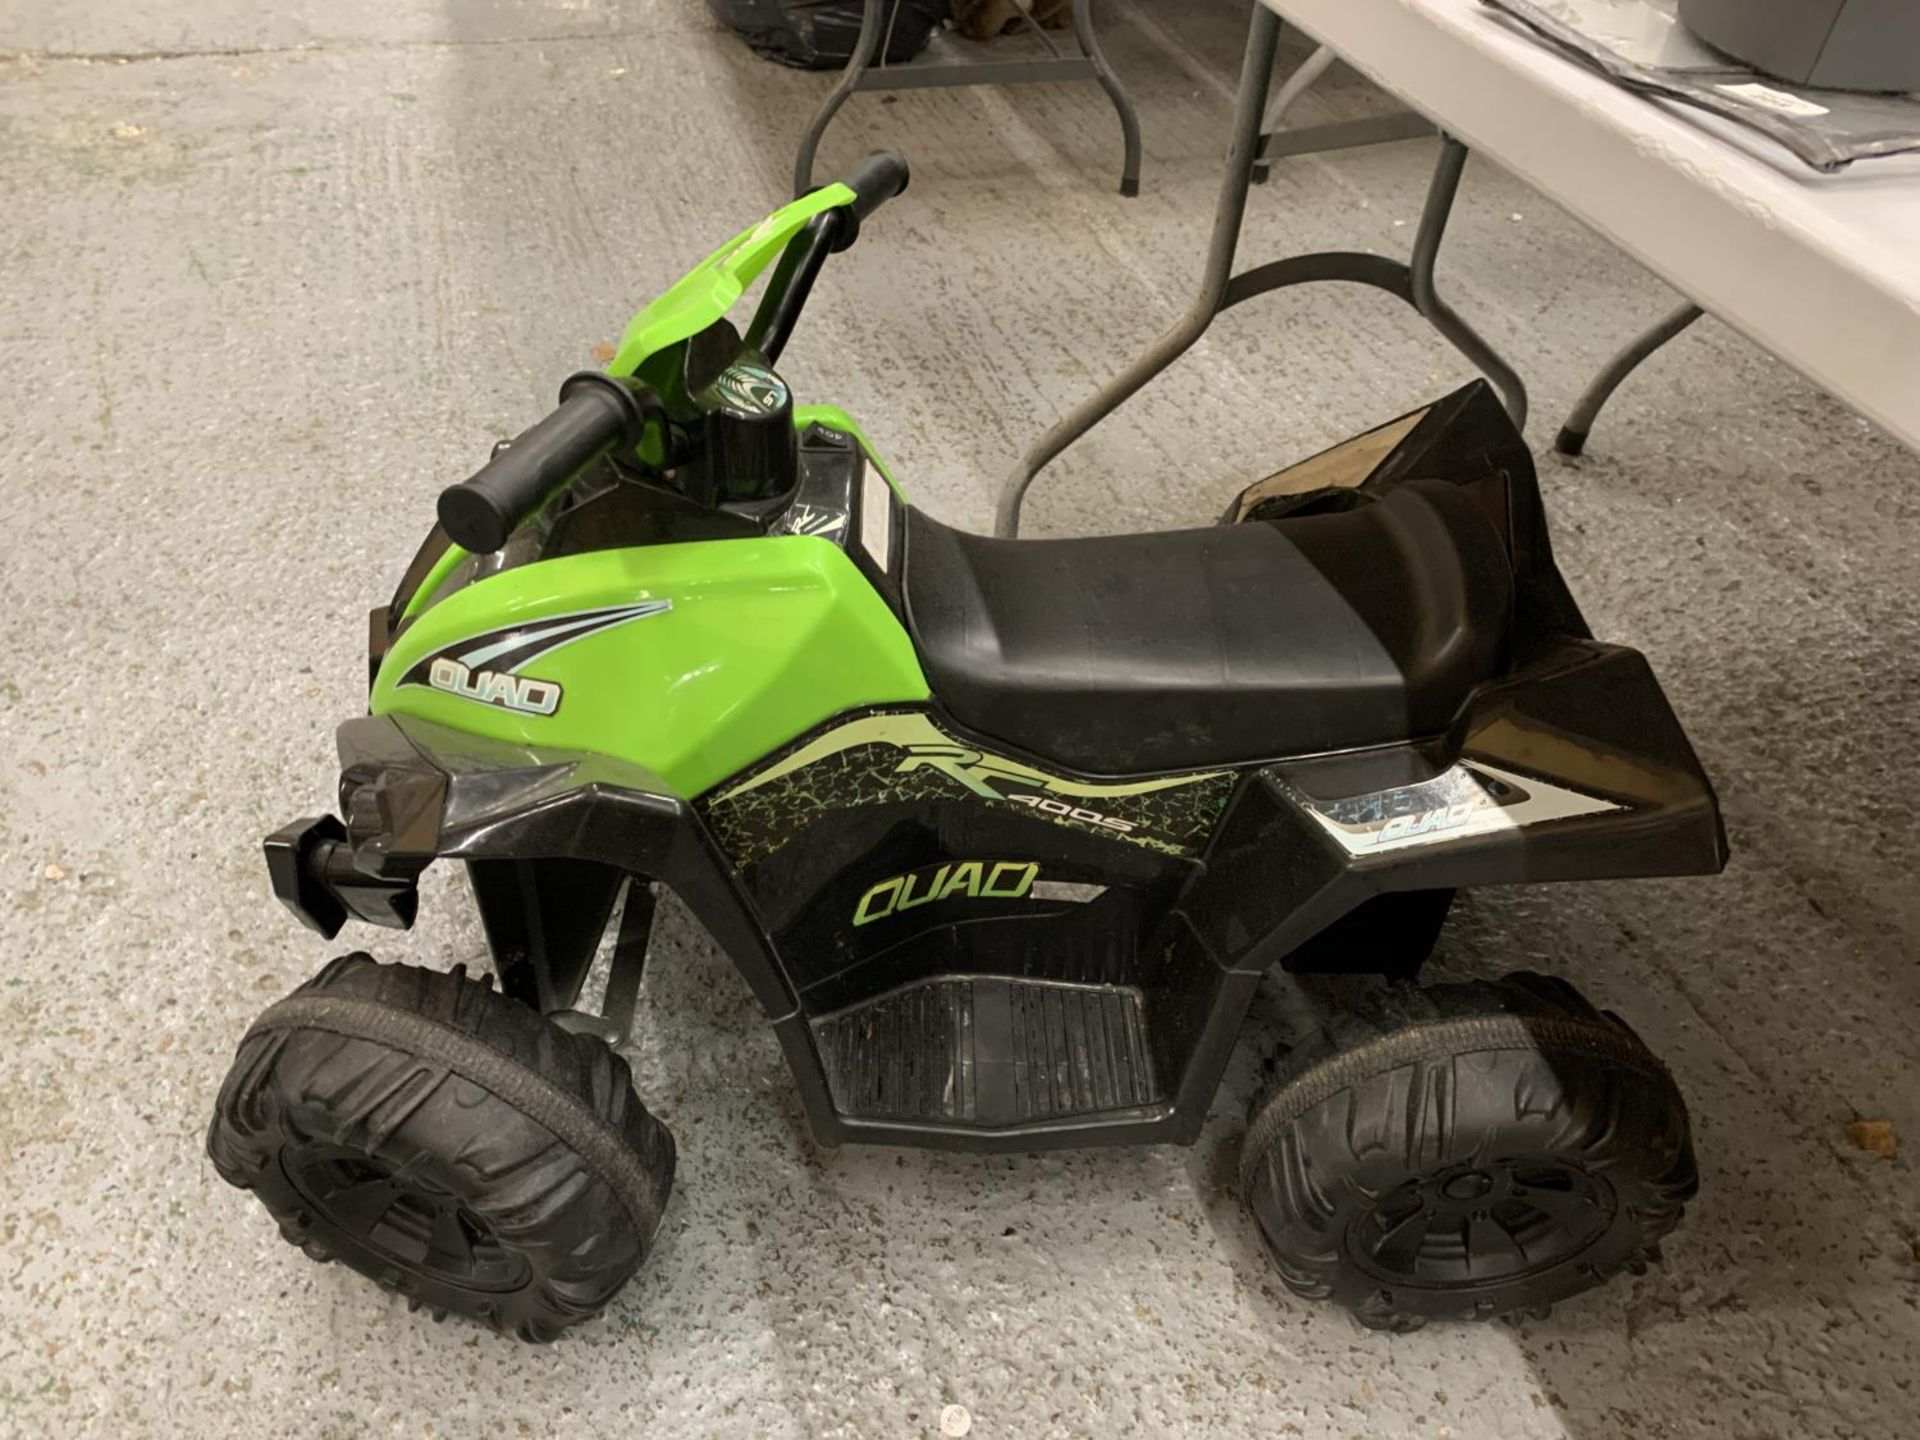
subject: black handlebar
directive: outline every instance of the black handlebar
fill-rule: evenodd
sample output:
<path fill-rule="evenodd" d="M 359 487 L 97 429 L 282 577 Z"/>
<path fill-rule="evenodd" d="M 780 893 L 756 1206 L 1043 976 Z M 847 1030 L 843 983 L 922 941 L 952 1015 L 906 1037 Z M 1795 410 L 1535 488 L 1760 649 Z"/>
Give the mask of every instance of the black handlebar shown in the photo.
<path fill-rule="evenodd" d="M 842 180 L 854 193 L 855 199 L 851 207 L 857 220 L 864 220 L 888 200 L 903 192 L 909 182 L 909 167 L 904 157 L 893 151 L 875 151 L 864 159 Z"/>
<path fill-rule="evenodd" d="M 632 387 L 617 378 L 594 372 L 580 372 L 562 384 L 560 406 L 501 449 L 475 475 L 442 491 L 438 503 L 439 523 L 453 541 L 470 552 L 487 553 L 501 549 L 514 528 L 534 513 L 581 469 L 625 437 L 638 445 L 650 407 Z"/>
<path fill-rule="evenodd" d="M 862 220 L 906 188 L 910 174 L 906 159 L 896 152 L 877 151 L 864 158 L 842 182 L 855 193 L 853 204 L 822 211 L 787 245 L 767 286 L 745 338 L 770 361 L 778 360 L 828 254 L 847 250 L 858 237 Z"/>
<path fill-rule="evenodd" d="M 491 553 L 503 547 L 513 530 L 568 484 L 578 472 L 622 440 L 631 448 L 641 443 L 650 417 L 666 419 L 656 396 L 642 385 L 598 372 L 580 372 L 562 384 L 559 407 L 502 448 L 473 476 L 442 491 L 437 505 L 440 525 L 453 542 L 471 553 Z M 910 172 L 904 156 L 878 150 L 863 159 L 843 181 L 854 194 L 852 205 L 823 213 L 781 260 L 747 336 L 770 360 L 778 355 L 828 250 L 843 250 L 854 241 L 860 222 L 907 187 Z"/>

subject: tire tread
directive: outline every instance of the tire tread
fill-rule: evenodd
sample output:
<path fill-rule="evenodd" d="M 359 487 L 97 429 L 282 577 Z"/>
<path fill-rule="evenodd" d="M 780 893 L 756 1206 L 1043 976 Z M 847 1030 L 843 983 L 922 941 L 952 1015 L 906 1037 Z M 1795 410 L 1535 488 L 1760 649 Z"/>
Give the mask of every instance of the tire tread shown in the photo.
<path fill-rule="evenodd" d="M 490 978 L 376 962 L 361 952 L 340 957 L 259 1017 L 242 1039 L 207 1135 L 208 1154 L 225 1180 L 256 1195 L 274 1216 L 285 1238 L 315 1260 L 338 1260 L 434 1312 L 456 1311 L 523 1338 L 545 1340 L 598 1312 L 641 1265 L 662 1220 L 676 1157 L 670 1132 L 634 1097 L 627 1063 L 597 1037 L 565 1031 L 537 1012 L 493 990 Z M 495 1293 L 460 1288 L 434 1276 L 405 1274 L 376 1250 L 310 1213 L 281 1160 L 282 1152 L 318 1141 L 395 1163 L 435 1164 L 465 1177 L 506 1243 L 531 1265 L 531 1282 L 519 1291 Z"/>
<path fill-rule="evenodd" d="M 1324 1018 L 1316 1033 L 1279 1059 L 1271 1086 L 1252 1108 L 1240 1162 L 1241 1188 L 1283 1282 L 1303 1299 L 1337 1300 L 1369 1327 L 1403 1332 L 1436 1317 L 1484 1319 L 1533 1314 L 1624 1269 L 1645 1270 L 1698 1186 L 1683 1102 L 1667 1068 L 1621 1019 L 1592 1005 L 1564 980 L 1520 971 L 1499 980 L 1423 987 L 1404 982 L 1377 988 Z M 1616 1220 L 1591 1262 L 1560 1267 L 1547 1276 L 1473 1292 L 1386 1285 L 1361 1270 L 1345 1253 L 1352 1215 L 1372 1203 L 1358 1177 L 1389 1162 L 1410 1177 L 1469 1149 L 1475 1125 L 1518 1124 L 1528 1086 L 1553 1086 L 1550 1120 L 1531 1115 L 1542 1143 L 1607 1175 L 1617 1194 Z M 1504 1057 L 1505 1073 L 1520 1090 L 1488 1109 L 1498 1085 L 1461 1086 L 1460 1062 L 1469 1056 Z"/>

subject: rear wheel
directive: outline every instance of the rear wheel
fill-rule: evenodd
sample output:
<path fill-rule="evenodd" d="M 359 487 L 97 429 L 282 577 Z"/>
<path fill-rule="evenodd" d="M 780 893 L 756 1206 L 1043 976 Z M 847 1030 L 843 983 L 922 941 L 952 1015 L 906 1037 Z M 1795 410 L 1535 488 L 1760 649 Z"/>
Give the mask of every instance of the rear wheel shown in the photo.
<path fill-rule="evenodd" d="M 1668 1071 L 1620 1019 L 1593 1009 L 1569 984 L 1542 976 L 1518 973 L 1495 983 L 1382 988 L 1285 1058 L 1275 1085 L 1254 1109 L 1242 1156 L 1242 1192 L 1283 1281 L 1298 1295 L 1340 1303 L 1371 1327 L 1407 1331 L 1434 1319 L 1483 1319 L 1544 1310 L 1624 1269 L 1644 1269 L 1698 1187 L 1686 1109 Z"/>
<path fill-rule="evenodd" d="M 357 953 L 341 958 L 259 1018 L 240 1045 L 209 1130 L 208 1153 L 224 1179 L 259 1196 L 288 1239 L 316 1260 L 338 1260 L 435 1314 L 460 1313 L 532 1341 L 544 1341 L 600 1311 L 643 1263 L 671 1187 L 675 1151 L 668 1130 L 633 1097 L 627 1064 L 596 1037 L 571 1033 L 460 970 L 449 973 L 378 963 Z"/>

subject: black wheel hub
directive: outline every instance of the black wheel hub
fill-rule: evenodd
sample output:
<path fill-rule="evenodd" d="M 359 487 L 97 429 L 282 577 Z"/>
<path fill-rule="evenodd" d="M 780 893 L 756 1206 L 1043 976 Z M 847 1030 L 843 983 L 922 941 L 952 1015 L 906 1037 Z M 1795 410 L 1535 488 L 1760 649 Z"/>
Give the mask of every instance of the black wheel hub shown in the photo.
<path fill-rule="evenodd" d="M 359 1245 L 408 1273 L 467 1291 L 511 1292 L 526 1284 L 532 1273 L 526 1260 L 502 1244 L 492 1225 L 431 1176 L 340 1147 L 316 1147 L 282 1160 L 289 1182 L 321 1220 Z"/>
<path fill-rule="evenodd" d="M 1346 1247 L 1357 1264 L 1384 1281 L 1421 1288 L 1481 1287 L 1525 1280 L 1577 1259 L 1609 1230 L 1617 1208 L 1611 1185 L 1585 1169 L 1551 1157 L 1519 1157 L 1446 1167 L 1402 1183 L 1349 1225 Z"/>

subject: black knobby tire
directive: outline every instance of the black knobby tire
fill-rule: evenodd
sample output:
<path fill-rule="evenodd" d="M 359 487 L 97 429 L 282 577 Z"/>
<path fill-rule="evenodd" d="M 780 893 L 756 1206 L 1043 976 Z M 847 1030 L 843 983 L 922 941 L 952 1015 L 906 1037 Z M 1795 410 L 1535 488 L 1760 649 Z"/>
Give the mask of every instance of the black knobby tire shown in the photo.
<path fill-rule="evenodd" d="M 263 1014 L 244 1038 L 218 1097 L 207 1150 L 221 1177 L 261 1199 L 287 1238 L 316 1260 L 338 1260 L 435 1314 L 458 1312 L 530 1341 L 545 1341 L 602 1310 L 644 1261 L 671 1188 L 675 1152 L 670 1133 L 634 1097 L 627 1063 L 596 1037 L 574 1034 L 465 973 L 377 963 L 362 953 L 333 960 L 320 974 Z"/>
<path fill-rule="evenodd" d="M 1254 1107 L 1242 1155 L 1241 1189 L 1283 1282 L 1297 1295 L 1340 1303 L 1371 1328 L 1411 1330 L 1430 1320 L 1545 1314 L 1552 1304 L 1658 1258 L 1658 1243 L 1676 1224 L 1698 1184 L 1686 1107 L 1667 1069 L 1617 1016 L 1597 1011 L 1563 980 L 1517 973 L 1499 981 L 1425 987 L 1396 985 L 1374 992 L 1283 1059 L 1273 1087 Z"/>

